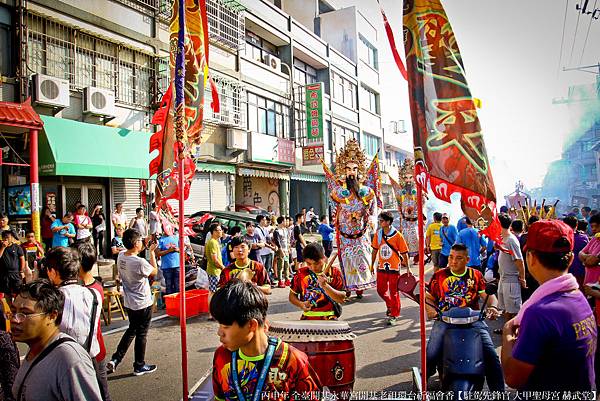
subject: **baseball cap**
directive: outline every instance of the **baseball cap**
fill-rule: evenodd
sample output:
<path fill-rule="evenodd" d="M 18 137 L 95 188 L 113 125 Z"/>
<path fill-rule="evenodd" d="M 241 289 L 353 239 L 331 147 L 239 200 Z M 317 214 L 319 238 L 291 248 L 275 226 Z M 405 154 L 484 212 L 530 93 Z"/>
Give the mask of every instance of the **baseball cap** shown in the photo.
<path fill-rule="evenodd" d="M 574 234 L 572 229 L 560 220 L 541 220 L 534 223 L 529 227 L 527 241 L 524 250 L 532 250 L 549 253 L 564 253 L 573 251 L 574 241 Z"/>

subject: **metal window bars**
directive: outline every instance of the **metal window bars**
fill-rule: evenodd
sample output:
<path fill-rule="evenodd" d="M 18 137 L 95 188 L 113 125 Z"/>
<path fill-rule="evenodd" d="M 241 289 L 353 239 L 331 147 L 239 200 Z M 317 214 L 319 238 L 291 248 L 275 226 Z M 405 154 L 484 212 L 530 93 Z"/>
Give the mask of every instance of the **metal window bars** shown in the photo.
<path fill-rule="evenodd" d="M 218 89 L 219 94 L 220 108 L 219 113 L 214 113 L 211 106 L 212 100 L 212 94 L 209 82 L 205 87 L 204 114 L 204 120 L 210 122 L 224 126 L 246 129 L 247 96 L 245 87 L 241 82 L 211 69 L 210 73 Z"/>
<path fill-rule="evenodd" d="M 154 56 L 89 34 L 85 32 L 34 13 L 27 12 L 28 38 L 27 67 L 30 73 L 40 73 L 68 80 L 72 91 L 78 91 L 89 85 L 114 91 L 116 101 L 125 104 L 144 107 L 150 107 L 155 96 L 153 83 L 156 78 L 154 63 Z"/>

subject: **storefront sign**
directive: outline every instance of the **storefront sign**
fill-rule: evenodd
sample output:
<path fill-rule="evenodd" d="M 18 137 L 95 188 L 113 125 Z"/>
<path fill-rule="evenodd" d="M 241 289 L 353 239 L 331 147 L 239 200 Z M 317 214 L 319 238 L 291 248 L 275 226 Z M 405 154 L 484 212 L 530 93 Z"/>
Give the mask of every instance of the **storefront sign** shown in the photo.
<path fill-rule="evenodd" d="M 323 125 L 323 99 L 322 82 L 311 84 L 305 86 L 306 98 L 306 111 L 307 131 L 307 135 L 309 143 L 323 143 L 324 132 Z"/>
<path fill-rule="evenodd" d="M 320 159 L 324 159 L 324 147 L 321 143 L 321 145 L 310 146 L 306 146 L 302 148 L 302 154 L 303 166 L 314 165 L 320 165 Z"/>
<path fill-rule="evenodd" d="M 295 165 L 295 145 L 293 141 L 264 134 L 252 133 L 251 138 L 251 160 L 271 164 L 288 165 Z"/>

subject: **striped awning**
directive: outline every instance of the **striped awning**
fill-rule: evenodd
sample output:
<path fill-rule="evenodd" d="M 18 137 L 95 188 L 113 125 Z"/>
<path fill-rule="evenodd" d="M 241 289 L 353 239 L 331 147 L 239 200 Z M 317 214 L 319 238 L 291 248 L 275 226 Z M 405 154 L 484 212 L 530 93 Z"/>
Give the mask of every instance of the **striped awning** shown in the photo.
<path fill-rule="evenodd" d="M 251 168 L 239 167 L 237 170 L 238 175 L 242 176 L 255 177 L 276 179 L 289 181 L 290 179 L 289 174 L 268 170 L 255 169 Z"/>
<path fill-rule="evenodd" d="M 222 173 L 235 174 L 235 166 L 222 164 L 206 163 L 201 162 L 196 164 L 197 170 L 203 172 L 211 172 Z"/>
<path fill-rule="evenodd" d="M 291 179 L 292 180 L 310 182 L 326 182 L 325 177 L 324 175 L 317 175 L 301 173 L 292 173 L 290 177 Z"/>

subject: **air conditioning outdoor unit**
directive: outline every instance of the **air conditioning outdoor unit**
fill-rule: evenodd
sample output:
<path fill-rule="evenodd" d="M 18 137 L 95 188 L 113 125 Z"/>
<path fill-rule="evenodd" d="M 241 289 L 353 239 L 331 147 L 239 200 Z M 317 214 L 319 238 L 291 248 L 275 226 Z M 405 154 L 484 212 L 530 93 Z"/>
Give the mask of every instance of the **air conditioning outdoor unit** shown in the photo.
<path fill-rule="evenodd" d="M 83 112 L 96 115 L 109 116 L 113 117 L 116 115 L 115 104 L 115 96 L 113 91 L 94 87 L 86 87 L 84 90 Z"/>
<path fill-rule="evenodd" d="M 70 94 L 69 81 L 67 80 L 41 74 L 33 74 L 33 85 L 34 101 L 38 104 L 64 108 L 70 106 Z"/>
<path fill-rule="evenodd" d="M 266 64 L 273 69 L 277 71 L 281 71 L 281 60 L 278 58 L 270 54 L 266 54 L 264 58 L 265 60 L 265 64 Z"/>
<path fill-rule="evenodd" d="M 229 128 L 227 131 L 227 149 L 244 150 L 248 150 L 248 135 L 246 131 L 238 129 L 233 128 Z"/>

